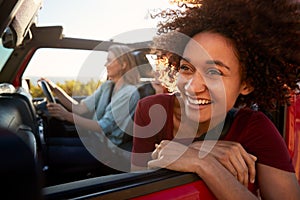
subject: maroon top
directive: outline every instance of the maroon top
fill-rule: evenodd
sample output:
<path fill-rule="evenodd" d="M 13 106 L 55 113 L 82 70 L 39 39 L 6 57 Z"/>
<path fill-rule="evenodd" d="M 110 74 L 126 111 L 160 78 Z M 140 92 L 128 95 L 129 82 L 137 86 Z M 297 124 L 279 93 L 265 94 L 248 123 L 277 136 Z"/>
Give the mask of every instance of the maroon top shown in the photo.
<path fill-rule="evenodd" d="M 253 154 L 258 158 L 256 162 L 294 173 L 294 168 L 285 143 L 282 137 L 274 125 L 262 112 L 250 110 L 251 109 L 240 109 L 236 114 L 229 130 L 223 139 L 225 140 L 239 142 L 247 152 Z M 149 96 L 139 101 L 135 114 L 135 120 L 133 146 L 132 163 L 137 166 L 147 166 L 147 162 L 151 159 L 151 153 L 155 148 L 155 144 L 159 144 L 161 140 L 173 140 L 173 107 L 176 96 L 172 94 L 159 94 L 157 95 Z M 161 107 L 154 106 L 156 104 L 163 106 Z M 150 108 L 153 107 L 152 111 Z"/>

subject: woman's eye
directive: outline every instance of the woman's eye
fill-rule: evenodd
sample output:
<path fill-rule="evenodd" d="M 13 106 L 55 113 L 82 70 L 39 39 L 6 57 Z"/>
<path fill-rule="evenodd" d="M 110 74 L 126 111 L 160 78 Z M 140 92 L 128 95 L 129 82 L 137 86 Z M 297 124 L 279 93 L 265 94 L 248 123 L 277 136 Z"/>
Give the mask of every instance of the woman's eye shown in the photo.
<path fill-rule="evenodd" d="M 191 66 L 190 68 L 189 66 L 182 64 L 184 65 L 180 65 L 179 70 L 179 71 L 184 72 L 192 72 Z"/>
<path fill-rule="evenodd" d="M 185 65 L 181 65 L 180 68 L 180 70 L 188 70 L 189 68 Z"/>
<path fill-rule="evenodd" d="M 217 69 L 208 69 L 207 72 L 208 75 L 216 75 L 220 76 L 224 74 L 223 73 Z"/>

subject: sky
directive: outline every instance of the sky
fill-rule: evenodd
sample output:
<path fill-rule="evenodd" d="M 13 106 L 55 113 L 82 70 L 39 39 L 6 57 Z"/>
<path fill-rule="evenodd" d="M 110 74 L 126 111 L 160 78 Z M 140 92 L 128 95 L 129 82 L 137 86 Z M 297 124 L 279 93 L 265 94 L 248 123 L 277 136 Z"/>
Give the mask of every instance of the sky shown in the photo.
<path fill-rule="evenodd" d="M 156 33 L 156 27 L 159 19 L 153 19 L 149 16 L 149 12 L 153 12 L 171 7 L 168 0 L 43 0 L 42 8 L 39 12 L 37 20 L 37 26 L 54 26 L 59 25 L 63 26 L 63 33 L 65 37 L 73 37 L 90 39 L 119 41 L 128 43 L 147 40 L 151 40 Z M 24 76 L 33 77 L 40 77 L 46 74 L 50 77 L 61 76 L 63 77 L 67 75 L 71 76 L 75 76 L 81 72 L 82 67 L 87 59 L 87 54 L 80 52 L 74 60 L 74 54 L 49 52 L 42 54 L 42 49 L 39 53 L 38 51 L 30 62 L 30 66 L 25 72 Z M 106 59 L 106 55 L 101 61 L 95 61 L 95 63 L 99 63 L 103 66 Z M 56 69 L 53 67 L 59 67 Z"/>
<path fill-rule="evenodd" d="M 164 9 L 171 6 L 170 5 L 167 0 L 43 0 L 43 6 L 39 13 L 38 20 L 38 25 L 42 26 L 53 25 L 62 25 L 64 28 L 64 35 L 68 37 L 82 37 L 90 39 L 98 39 L 102 40 L 120 36 L 121 35 L 139 29 L 144 29 L 155 28 L 157 24 L 157 20 L 150 18 L 148 14 L 155 9 Z"/>

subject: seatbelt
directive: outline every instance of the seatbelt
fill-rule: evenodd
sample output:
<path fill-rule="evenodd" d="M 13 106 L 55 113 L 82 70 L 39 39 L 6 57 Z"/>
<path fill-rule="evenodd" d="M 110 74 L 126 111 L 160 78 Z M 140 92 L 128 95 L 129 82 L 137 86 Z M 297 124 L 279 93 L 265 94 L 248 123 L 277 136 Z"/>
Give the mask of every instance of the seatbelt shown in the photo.
<path fill-rule="evenodd" d="M 110 104 L 112 96 L 115 85 L 115 83 L 112 83 L 109 94 L 108 99 Z"/>

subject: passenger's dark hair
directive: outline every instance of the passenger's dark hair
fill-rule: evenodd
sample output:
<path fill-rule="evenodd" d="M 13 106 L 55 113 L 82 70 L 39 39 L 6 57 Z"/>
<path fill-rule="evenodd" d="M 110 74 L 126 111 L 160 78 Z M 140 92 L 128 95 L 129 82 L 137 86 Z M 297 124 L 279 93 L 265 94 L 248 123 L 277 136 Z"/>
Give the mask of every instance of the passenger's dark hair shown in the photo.
<path fill-rule="evenodd" d="M 270 110 L 276 105 L 282 105 L 289 102 L 289 94 L 296 89 L 300 78 L 300 3 L 296 0 L 191 0 L 192 4 L 186 4 L 186 0 L 178 6 L 186 8 L 185 11 L 170 9 L 160 12 L 156 16 L 163 17 L 163 21 L 158 26 L 158 36 L 155 40 L 154 47 L 158 49 L 170 49 L 178 55 L 182 55 L 183 50 L 189 38 L 200 32 L 208 31 L 221 34 L 230 40 L 235 48 L 237 57 L 242 67 L 242 79 L 255 88 L 248 96 L 239 96 L 236 106 L 244 105 L 250 106 L 254 103 L 258 104 L 260 108 Z M 186 35 L 187 37 L 182 39 L 181 35 Z M 160 51 L 164 57 L 165 51 Z M 170 63 L 175 61 L 169 58 Z"/>

